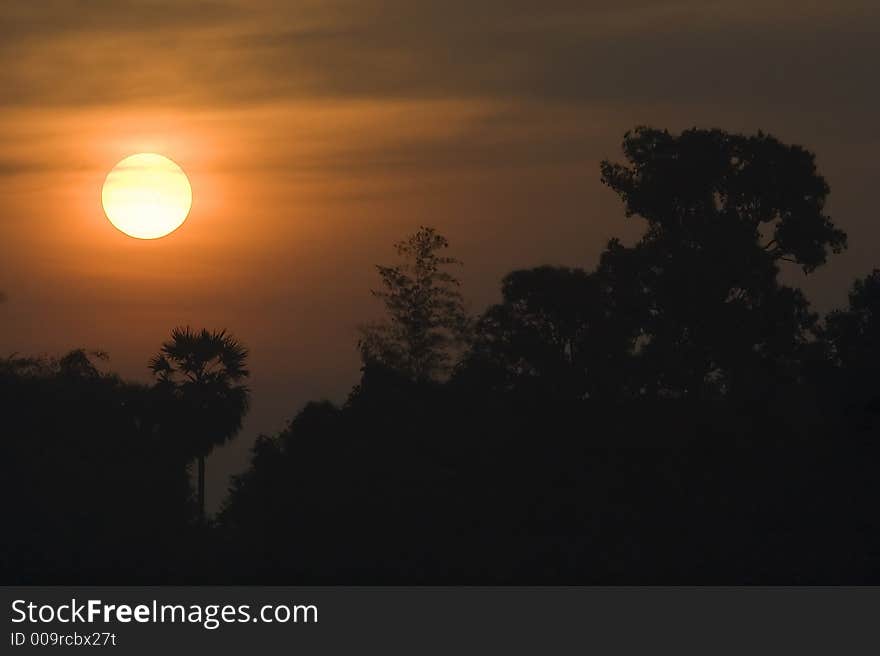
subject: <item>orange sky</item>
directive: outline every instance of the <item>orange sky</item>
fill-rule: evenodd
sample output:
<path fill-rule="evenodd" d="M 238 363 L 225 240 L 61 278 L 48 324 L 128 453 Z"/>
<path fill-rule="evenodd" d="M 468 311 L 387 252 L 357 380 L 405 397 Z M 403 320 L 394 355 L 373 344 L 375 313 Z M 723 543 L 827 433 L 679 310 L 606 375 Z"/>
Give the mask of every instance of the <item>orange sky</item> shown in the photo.
<path fill-rule="evenodd" d="M 211 496 L 218 501 L 229 473 L 241 468 L 254 433 L 277 430 L 309 398 L 342 399 L 357 376 L 356 325 L 375 315 L 373 264 L 392 258 L 391 243 L 425 223 L 447 234 L 464 266 L 465 292 L 475 312 L 494 299 L 501 275 L 514 268 L 545 263 L 592 266 L 608 237 L 635 238 L 639 222 L 624 219 L 618 202 L 598 181 L 599 159 L 618 156 L 623 131 L 642 123 L 674 129 L 696 126 L 752 131 L 760 128 L 813 149 L 832 188 L 831 213 L 850 234 L 851 249 L 804 285 L 822 309 L 843 302 L 849 281 L 878 265 L 874 199 L 880 94 L 876 82 L 880 12 L 872 2 L 804 3 L 795 15 L 784 2 L 597 2 L 592 0 L 441 2 L 391 0 L 278 2 L 107 0 L 25 2 L 10 0 L 0 12 L 0 287 L 9 299 L 0 308 L 0 351 L 50 354 L 79 346 L 107 350 L 114 370 L 146 380 L 146 361 L 175 324 L 228 328 L 252 348 L 254 407 L 244 435 L 211 459 Z M 147 242 L 127 238 L 106 221 L 99 202 L 103 178 L 118 159 L 142 151 L 163 153 L 183 166 L 193 186 L 193 209 L 186 223 L 168 238 Z"/>

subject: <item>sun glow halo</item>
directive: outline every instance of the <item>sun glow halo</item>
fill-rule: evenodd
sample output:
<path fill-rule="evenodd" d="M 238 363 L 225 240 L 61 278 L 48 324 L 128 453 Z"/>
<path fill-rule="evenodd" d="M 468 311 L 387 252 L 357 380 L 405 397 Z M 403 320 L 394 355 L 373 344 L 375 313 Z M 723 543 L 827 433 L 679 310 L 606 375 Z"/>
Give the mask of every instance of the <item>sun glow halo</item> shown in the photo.
<path fill-rule="evenodd" d="M 192 190 L 188 179 L 182 168 L 170 159 L 156 153 L 139 153 L 125 158 L 116 164 L 106 177 L 102 190 L 102 204 L 107 217 L 114 226 L 127 235 L 140 239 L 155 239 L 168 235 L 182 225 L 189 213 L 192 203 Z"/>

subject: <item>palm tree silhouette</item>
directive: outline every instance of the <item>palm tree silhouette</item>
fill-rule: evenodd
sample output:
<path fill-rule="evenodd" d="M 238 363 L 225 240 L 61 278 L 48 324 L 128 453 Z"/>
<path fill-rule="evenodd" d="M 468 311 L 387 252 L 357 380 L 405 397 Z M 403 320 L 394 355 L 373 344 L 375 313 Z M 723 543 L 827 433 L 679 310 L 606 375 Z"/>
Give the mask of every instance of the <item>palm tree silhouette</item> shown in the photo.
<path fill-rule="evenodd" d="M 150 360 L 149 366 L 157 380 L 157 387 L 172 396 L 179 411 L 173 416 L 176 427 L 186 440 L 187 456 L 198 459 L 198 503 L 201 520 L 205 520 L 205 459 L 214 447 L 223 444 L 238 432 L 248 408 L 250 391 L 242 382 L 250 375 L 245 363 L 249 352 L 237 339 L 223 330 L 212 332 L 204 329 L 197 332 L 187 327 L 172 330 L 170 341 L 163 343 L 159 353 Z"/>

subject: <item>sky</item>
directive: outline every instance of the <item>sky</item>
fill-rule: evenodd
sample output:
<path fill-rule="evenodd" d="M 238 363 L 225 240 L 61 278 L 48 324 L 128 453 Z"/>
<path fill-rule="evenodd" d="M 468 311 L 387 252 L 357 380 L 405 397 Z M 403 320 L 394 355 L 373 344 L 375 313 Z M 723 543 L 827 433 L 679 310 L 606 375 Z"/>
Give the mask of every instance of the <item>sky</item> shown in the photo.
<path fill-rule="evenodd" d="M 831 187 L 829 214 L 850 235 L 850 249 L 807 279 L 797 269 L 785 273 L 823 311 L 843 304 L 851 281 L 880 265 L 875 203 L 880 143 L 880 91 L 875 70 L 880 57 L 880 5 L 875 1 L 816 2 L 592 0 L 361 0 L 281 1 L 259 0 L 5 0 L 0 11 L 0 292 L 0 353 L 54 354 L 78 347 L 108 351 L 111 368 L 130 378 L 148 381 L 147 361 L 175 325 L 229 329 L 251 348 L 253 408 L 241 436 L 209 458 L 209 506 L 217 507 L 231 474 L 243 468 L 255 434 L 277 432 L 308 399 L 343 400 L 358 376 L 357 326 L 376 317 L 380 309 L 368 291 L 378 283 L 373 265 L 394 261 L 393 243 L 424 225 L 434 226 L 450 240 L 471 311 L 478 312 L 498 298 L 499 280 L 509 270 L 543 264 L 593 267 L 609 237 L 637 240 L 643 225 L 624 216 L 619 200 L 599 182 L 599 161 L 619 158 L 623 134 L 639 124 L 679 131 L 693 126 L 751 133 L 760 129 L 813 150 Z M 114 229 L 102 212 L 100 187 L 116 161 L 137 152 L 159 152 L 183 166 L 192 184 L 192 211 L 181 229 L 156 241 L 135 240 Z"/>

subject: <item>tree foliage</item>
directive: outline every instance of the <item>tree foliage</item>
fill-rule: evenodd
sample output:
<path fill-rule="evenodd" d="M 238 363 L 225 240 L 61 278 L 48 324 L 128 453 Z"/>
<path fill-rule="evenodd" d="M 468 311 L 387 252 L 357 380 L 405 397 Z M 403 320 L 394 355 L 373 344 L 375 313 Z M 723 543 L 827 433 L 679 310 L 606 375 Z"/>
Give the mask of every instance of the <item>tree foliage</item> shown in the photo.
<path fill-rule="evenodd" d="M 157 390 L 168 394 L 180 402 L 180 407 L 185 408 L 187 415 L 175 418 L 186 426 L 189 443 L 193 455 L 206 455 L 216 446 L 221 445 L 238 431 L 249 404 L 249 389 L 243 382 L 251 375 L 246 366 L 248 351 L 236 338 L 224 331 L 193 330 L 187 327 L 173 329 L 171 339 L 163 344 L 158 354 L 150 360 L 149 366 L 157 381 Z"/>
<path fill-rule="evenodd" d="M 248 409 L 250 392 L 244 381 L 251 375 L 246 366 L 248 351 L 238 340 L 224 330 L 210 332 L 206 328 L 198 332 L 187 327 L 173 329 L 170 340 L 163 343 L 159 353 L 150 360 L 149 366 L 157 381 L 155 390 L 169 402 L 167 420 L 170 429 L 178 432 L 191 457 L 198 459 L 198 488 L 199 506 L 203 516 L 205 505 L 205 459 L 215 447 L 223 444 L 240 430 L 243 418 Z"/>
<path fill-rule="evenodd" d="M 620 196 L 628 215 L 638 215 L 647 221 L 646 233 L 633 248 L 608 254 L 608 260 L 626 255 L 627 265 L 635 267 L 642 291 L 642 305 L 647 311 L 641 354 L 644 390 L 649 393 L 696 397 L 714 397 L 730 393 L 763 394 L 781 378 L 795 377 L 798 352 L 805 346 L 816 319 L 802 293 L 779 282 L 779 264 L 792 261 L 809 273 L 824 263 L 830 253 L 838 253 L 846 246 L 846 236 L 823 211 L 829 187 L 816 168 L 814 154 L 798 146 L 788 146 L 767 135 L 742 136 L 717 130 L 688 130 L 679 135 L 648 128 L 639 128 L 624 137 L 625 164 L 602 162 L 602 181 Z"/>
<path fill-rule="evenodd" d="M 622 198 L 628 216 L 637 215 L 648 221 L 649 241 L 693 249 L 710 249 L 733 240 L 732 246 L 742 249 L 747 243 L 760 248 L 773 261 L 790 260 L 809 272 L 826 262 L 829 253 L 839 253 L 846 245 L 846 236 L 823 211 L 829 186 L 817 171 L 814 154 L 797 145 L 787 145 L 762 132 L 748 136 L 713 130 L 690 129 L 676 136 L 665 130 L 640 127 L 625 135 L 623 146 L 626 164 L 604 161 L 601 165 L 602 181 Z M 762 242 L 762 229 L 770 233 Z"/>
<path fill-rule="evenodd" d="M 625 308 L 629 297 L 609 272 L 590 273 L 580 269 L 543 266 L 534 269 L 515 271 L 507 275 L 502 282 L 502 302 L 489 308 L 477 322 L 475 339 L 462 376 L 483 376 L 482 383 L 501 390 L 560 395 L 566 398 L 582 399 L 598 396 L 617 396 L 625 386 L 638 329 L 634 315 Z"/>
<path fill-rule="evenodd" d="M 415 381 L 437 380 L 448 373 L 455 351 L 466 342 L 469 329 L 469 319 L 465 309 L 458 279 L 448 271 L 448 266 L 461 264 L 457 259 L 441 254 L 449 247 L 448 241 L 433 228 L 422 227 L 413 235 L 395 245 L 395 250 L 402 261 L 397 265 L 376 267 L 383 286 L 371 293 L 383 302 L 387 317 L 385 321 L 362 327 L 359 348 L 365 365 L 380 365 L 401 373 Z"/>

